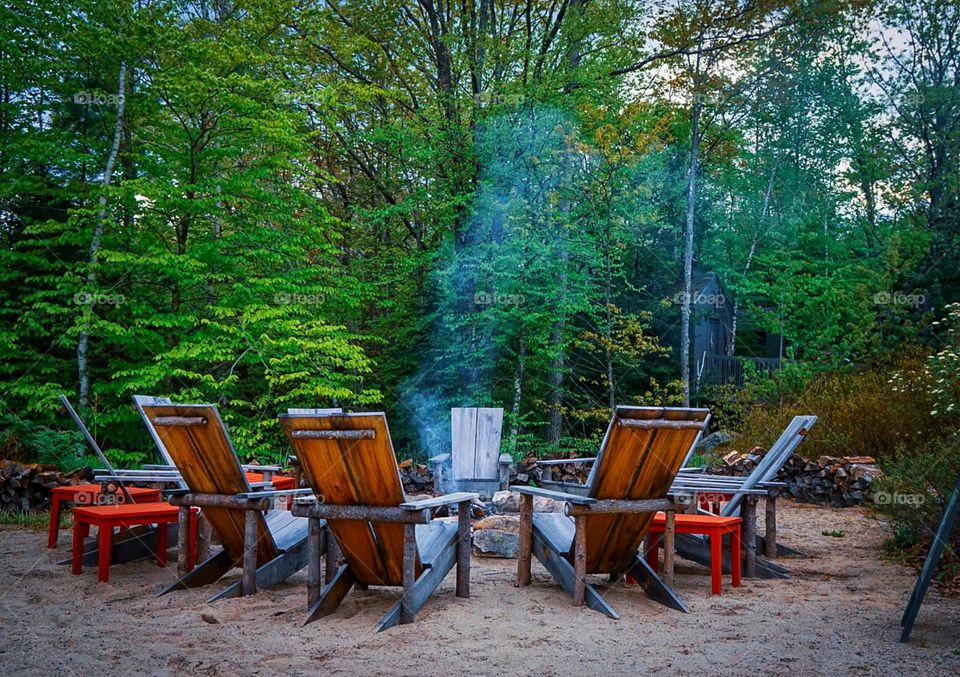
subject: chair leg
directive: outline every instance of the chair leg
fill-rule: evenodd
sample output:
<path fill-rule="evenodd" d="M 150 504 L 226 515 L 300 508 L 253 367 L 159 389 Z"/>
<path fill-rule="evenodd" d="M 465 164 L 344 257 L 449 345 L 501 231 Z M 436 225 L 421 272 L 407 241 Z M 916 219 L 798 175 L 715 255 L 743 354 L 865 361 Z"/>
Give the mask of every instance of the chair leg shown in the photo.
<path fill-rule="evenodd" d="M 415 524 L 404 524 L 403 561 L 403 595 L 400 612 L 400 624 L 412 623 L 415 619 L 415 613 L 412 601 L 410 597 L 416 578 L 416 564 L 417 554 L 415 534 Z"/>
<path fill-rule="evenodd" d="M 192 509 L 187 506 L 180 506 L 178 512 L 178 537 L 177 570 L 178 576 L 184 575 L 189 569 L 191 535 L 192 531 L 190 527 L 191 521 Z"/>
<path fill-rule="evenodd" d="M 520 514 L 519 535 L 516 587 L 528 586 L 531 582 L 531 571 L 533 544 L 532 526 L 533 504 L 533 496 L 521 494 L 520 501 Z"/>
<path fill-rule="evenodd" d="M 345 564 L 332 574 L 330 582 L 326 585 L 317 601 L 308 609 L 308 616 L 304 625 L 333 613 L 353 586 L 356 580 L 349 566 Z"/>
<path fill-rule="evenodd" d="M 470 501 L 459 502 L 458 511 L 457 562 L 456 596 L 462 598 L 470 598 L 471 538 L 470 513 L 471 505 Z"/>
<path fill-rule="evenodd" d="M 721 594 L 722 558 L 722 536 L 715 531 L 709 534 L 711 553 L 711 580 L 712 594 L 718 595 Z"/>
<path fill-rule="evenodd" d="M 332 581 L 340 566 L 341 554 L 340 548 L 334 535 L 328 524 L 325 528 L 327 529 L 326 540 L 325 581 L 328 585 Z"/>
<path fill-rule="evenodd" d="M 730 546 L 731 560 L 731 581 L 732 587 L 739 587 L 741 583 L 741 561 L 740 556 L 741 542 L 741 538 L 739 525 L 736 525 L 731 534 L 731 542 Z"/>
<path fill-rule="evenodd" d="M 585 605 L 586 589 L 586 516 L 576 516 L 575 521 L 574 554 L 574 584 L 573 595 L 575 604 L 579 606 Z"/>
<path fill-rule="evenodd" d="M 308 608 L 312 607 L 320 597 L 322 589 L 321 567 L 323 526 L 318 518 L 309 518 L 308 525 L 308 581 L 307 585 L 308 599 Z"/>
<path fill-rule="evenodd" d="M 244 596 L 255 594 L 257 591 L 256 576 L 258 525 L 257 521 L 258 511 L 254 510 L 245 510 L 245 517 L 244 544 L 242 578 L 242 592 Z"/>

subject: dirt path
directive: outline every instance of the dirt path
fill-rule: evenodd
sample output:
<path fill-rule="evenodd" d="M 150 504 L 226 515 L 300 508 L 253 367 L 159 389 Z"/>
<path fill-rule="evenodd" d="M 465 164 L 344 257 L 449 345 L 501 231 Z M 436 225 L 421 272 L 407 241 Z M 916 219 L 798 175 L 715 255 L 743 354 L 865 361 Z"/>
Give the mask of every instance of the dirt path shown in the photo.
<path fill-rule="evenodd" d="M 336 615 L 304 627 L 305 571 L 284 585 L 250 598 L 204 604 L 208 591 L 190 591 L 157 598 L 153 595 L 175 572 L 144 562 L 112 567 L 110 584 L 98 584 L 92 569 L 77 577 L 53 563 L 67 552 L 70 532 L 62 533 L 60 550 L 47 551 L 42 533 L 0 528 L 0 674 L 208 674 L 213 675 L 494 674 L 601 675 L 649 672 L 664 674 L 960 674 L 960 599 L 945 599 L 932 589 L 922 607 L 911 645 L 898 644 L 899 618 L 914 581 L 914 573 L 879 559 L 884 527 L 865 509 L 836 510 L 786 503 L 779 519 L 783 542 L 812 554 L 810 559 L 784 561 L 796 576 L 783 581 L 746 581 L 741 588 L 710 597 L 707 570 L 681 561 L 676 589 L 693 611 L 688 616 L 651 603 L 638 588 L 618 584 L 605 595 L 621 616 L 619 622 L 574 606 L 535 562 L 533 587 L 521 591 L 512 588 L 515 561 L 474 558 L 471 600 L 456 599 L 451 574 L 414 624 L 375 634 L 372 626 L 398 596 L 394 590 L 353 591 Z M 821 535 L 822 531 L 845 531 L 843 539 Z M 205 622 L 202 613 L 219 622 Z"/>

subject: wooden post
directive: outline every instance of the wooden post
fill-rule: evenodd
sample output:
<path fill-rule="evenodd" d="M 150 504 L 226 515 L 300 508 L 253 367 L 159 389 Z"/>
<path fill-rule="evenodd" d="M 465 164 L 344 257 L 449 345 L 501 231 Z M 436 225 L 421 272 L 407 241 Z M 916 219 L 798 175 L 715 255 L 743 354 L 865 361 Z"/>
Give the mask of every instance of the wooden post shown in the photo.
<path fill-rule="evenodd" d="M 318 518 L 308 518 L 308 575 L 308 608 L 312 608 L 315 603 L 319 598 L 322 590 L 321 566 L 322 546 L 322 527 Z"/>
<path fill-rule="evenodd" d="M 756 504 L 757 500 L 755 496 L 750 495 L 745 497 L 741 506 L 741 512 L 743 532 L 743 545 L 745 556 L 744 576 L 748 578 L 754 578 L 756 575 Z"/>
<path fill-rule="evenodd" d="M 415 619 L 415 613 L 413 607 L 412 592 L 415 581 L 417 552 L 415 534 L 416 525 L 408 523 L 404 525 L 403 562 L 403 594 L 401 602 L 400 624 L 412 623 Z"/>
<path fill-rule="evenodd" d="M 212 526 L 201 509 L 198 519 L 198 532 L 197 555 L 197 561 L 201 563 L 206 561 L 209 557 L 210 548 L 212 536 Z"/>
<path fill-rule="evenodd" d="M 501 454 L 498 465 L 499 465 L 499 489 L 502 491 L 509 490 L 509 486 L 512 462 L 513 462 L 512 456 L 508 454 Z"/>
<path fill-rule="evenodd" d="M 338 570 L 341 557 L 341 552 L 337 541 L 328 525 L 326 528 L 327 532 L 326 539 L 325 578 L 325 583 L 330 583 Z"/>
<path fill-rule="evenodd" d="M 177 566 L 178 576 L 182 576 L 187 573 L 189 566 L 190 540 L 191 535 L 190 522 L 190 518 L 191 508 L 187 506 L 180 506 L 178 514 L 178 549 Z"/>
<path fill-rule="evenodd" d="M 777 554 L 776 535 L 777 530 L 776 517 L 776 502 L 777 498 L 775 490 L 771 490 L 767 495 L 765 507 L 765 556 L 769 559 L 776 559 Z"/>
<path fill-rule="evenodd" d="M 574 591 L 573 595 L 575 604 L 581 606 L 585 604 L 586 584 L 586 516 L 576 516 L 575 521 L 574 558 Z"/>
<path fill-rule="evenodd" d="M 258 511 L 254 510 L 245 510 L 244 546 L 241 588 L 244 596 L 251 595 L 257 593 L 256 579 L 258 526 L 257 519 Z"/>
<path fill-rule="evenodd" d="M 467 500 L 458 503 L 458 532 L 456 597 L 469 598 L 470 594 L 471 534 L 470 514 L 471 510 L 471 501 Z"/>
<path fill-rule="evenodd" d="M 665 513 L 665 525 L 663 546 L 664 550 L 664 581 L 668 586 L 672 586 L 674 581 L 675 539 L 676 512 L 667 510 Z"/>
<path fill-rule="evenodd" d="M 531 585 L 532 539 L 533 496 L 526 494 L 520 494 L 520 515 L 519 534 L 517 576 L 515 584 L 516 588 Z"/>

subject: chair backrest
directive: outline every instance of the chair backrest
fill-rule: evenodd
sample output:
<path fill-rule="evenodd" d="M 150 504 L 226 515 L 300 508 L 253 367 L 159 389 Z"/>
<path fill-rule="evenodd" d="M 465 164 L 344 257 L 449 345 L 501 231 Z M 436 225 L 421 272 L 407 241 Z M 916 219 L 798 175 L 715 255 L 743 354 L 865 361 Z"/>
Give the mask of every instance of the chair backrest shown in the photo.
<path fill-rule="evenodd" d="M 329 505 L 398 506 L 405 498 L 385 415 L 378 413 L 341 413 L 306 415 L 281 414 L 279 418 L 298 459 L 305 478 L 319 498 Z M 328 525 L 358 581 L 370 585 L 402 585 L 404 524 L 350 520 L 328 520 Z M 419 554 L 416 567 L 420 572 Z"/>
<path fill-rule="evenodd" d="M 165 405 L 172 404 L 170 398 L 139 395 L 134 395 L 133 400 L 138 412 L 146 424 L 147 422 L 143 409 L 144 405 Z M 174 465 L 169 453 L 160 439 L 149 424 L 146 427 L 165 463 L 172 466 Z"/>
<path fill-rule="evenodd" d="M 250 492 L 251 488 L 230 440 L 225 426 L 215 405 L 209 404 L 144 404 L 141 408 L 147 427 L 167 452 L 171 461 L 179 470 L 187 489 L 194 493 L 229 495 Z M 242 560 L 244 544 L 245 511 L 206 506 L 203 511 L 228 553 L 237 561 Z M 266 563 L 277 556 L 276 544 L 262 515 L 258 513 L 258 566 Z"/>
<path fill-rule="evenodd" d="M 588 480 L 590 497 L 601 499 L 639 500 L 665 497 L 689 449 L 709 423 L 709 411 L 705 409 L 621 406 L 616 408 Z M 631 565 L 653 518 L 654 513 L 630 513 L 626 514 L 594 515 L 587 516 L 587 573 L 607 573 L 622 572 Z"/>
<path fill-rule="evenodd" d="M 454 479 L 499 479 L 499 462 L 503 415 L 503 408 L 451 408 L 451 440 L 452 470 Z"/>
<path fill-rule="evenodd" d="M 801 415 L 794 418 L 746 479 L 741 488 L 745 490 L 749 490 L 764 482 L 773 481 L 780 470 L 818 420 L 817 416 L 809 415 Z M 724 516 L 734 516 L 739 514 L 740 504 L 745 494 L 739 493 L 734 495 L 732 499 L 725 504 L 720 514 Z"/>

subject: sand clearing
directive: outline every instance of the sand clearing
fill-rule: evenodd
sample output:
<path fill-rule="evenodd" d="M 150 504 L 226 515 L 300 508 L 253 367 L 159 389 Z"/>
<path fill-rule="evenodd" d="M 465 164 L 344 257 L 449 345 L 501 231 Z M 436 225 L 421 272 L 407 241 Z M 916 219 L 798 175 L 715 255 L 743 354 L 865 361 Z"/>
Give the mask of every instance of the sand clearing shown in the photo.
<path fill-rule="evenodd" d="M 722 596 L 710 596 L 707 570 L 679 559 L 677 590 L 693 611 L 684 615 L 649 601 L 638 588 L 618 584 L 605 595 L 622 617 L 616 622 L 587 609 L 576 608 L 535 561 L 533 587 L 521 591 L 512 587 L 516 561 L 474 558 L 471 600 L 456 599 L 452 572 L 414 624 L 374 634 L 373 625 L 400 594 L 394 590 L 353 591 L 335 615 L 304 627 L 305 572 L 300 572 L 281 587 L 247 598 L 204 604 L 213 588 L 154 597 L 157 590 L 175 575 L 175 556 L 166 570 L 145 561 L 112 567 L 109 584 L 98 584 L 92 568 L 79 577 L 53 562 L 66 555 L 71 532 L 62 533 L 58 551 L 47 551 L 43 533 L 0 527 L 0 674 L 207 674 L 211 675 L 402 674 L 666 674 L 960 674 L 960 600 L 929 591 L 909 645 L 898 644 L 899 618 L 915 579 L 912 570 L 880 560 L 883 525 L 866 509 L 833 510 L 784 501 L 779 520 L 783 543 L 808 551 L 810 560 L 783 560 L 796 575 L 788 581 L 749 581 L 732 591 L 725 576 Z M 844 539 L 821 535 L 821 531 L 845 531 Z"/>

